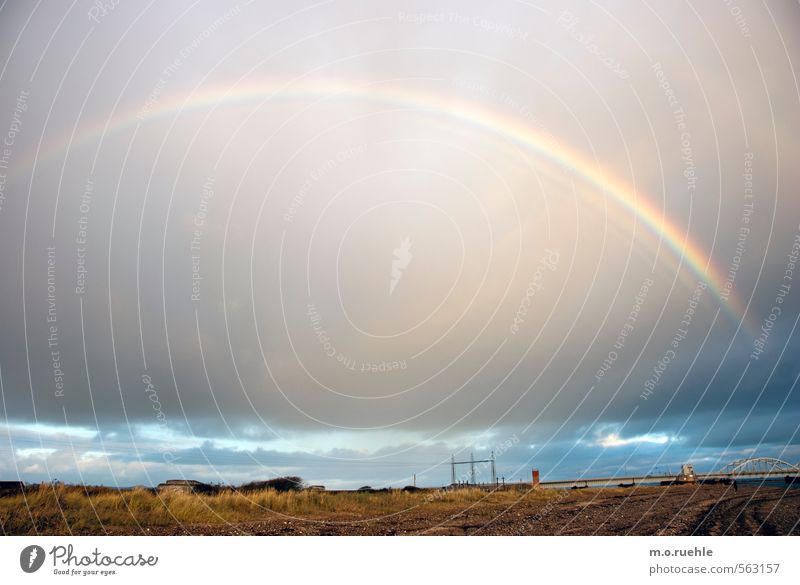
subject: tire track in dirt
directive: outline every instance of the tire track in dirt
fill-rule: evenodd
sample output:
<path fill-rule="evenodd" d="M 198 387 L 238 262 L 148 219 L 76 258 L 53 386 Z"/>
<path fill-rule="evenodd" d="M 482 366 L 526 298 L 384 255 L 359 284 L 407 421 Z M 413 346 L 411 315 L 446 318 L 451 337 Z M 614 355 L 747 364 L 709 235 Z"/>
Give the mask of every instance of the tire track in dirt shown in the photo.
<path fill-rule="evenodd" d="M 796 490 L 783 490 L 779 488 L 755 488 L 741 495 L 736 495 L 711 507 L 706 515 L 692 533 L 698 535 L 781 535 L 795 534 L 797 518 L 800 507 L 800 493 Z"/>

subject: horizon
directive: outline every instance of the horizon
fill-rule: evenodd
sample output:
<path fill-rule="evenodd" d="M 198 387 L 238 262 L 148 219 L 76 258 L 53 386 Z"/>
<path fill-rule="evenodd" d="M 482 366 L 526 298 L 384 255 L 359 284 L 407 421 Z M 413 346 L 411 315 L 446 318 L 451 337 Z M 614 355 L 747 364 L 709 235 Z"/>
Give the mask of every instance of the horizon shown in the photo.
<path fill-rule="evenodd" d="M 4 6 L 0 40 L 8 57 L 0 74 L 0 322 L 0 480 L 150 487 L 176 477 L 231 485 L 292 475 L 330 489 L 449 484 L 451 459 L 496 457 L 497 477 L 526 482 L 537 468 L 543 480 L 663 474 L 688 462 L 709 473 L 736 459 L 765 456 L 800 463 L 800 335 L 800 288 L 796 273 L 800 241 L 800 120 L 796 115 L 800 94 L 791 56 L 800 54 L 800 27 L 791 1 L 747 11 L 746 20 L 709 6 L 583 5 L 459 2 L 350 2 L 218 6 L 205 2 L 146 7 L 121 3 L 96 12 Z"/>

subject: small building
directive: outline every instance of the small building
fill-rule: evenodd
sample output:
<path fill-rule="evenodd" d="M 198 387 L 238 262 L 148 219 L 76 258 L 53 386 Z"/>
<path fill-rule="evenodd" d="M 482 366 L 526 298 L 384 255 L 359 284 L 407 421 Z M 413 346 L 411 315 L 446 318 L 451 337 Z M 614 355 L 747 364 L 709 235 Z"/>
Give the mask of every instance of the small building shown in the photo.
<path fill-rule="evenodd" d="M 213 486 L 196 480 L 180 479 L 172 479 L 160 484 L 155 488 L 159 492 L 168 492 L 193 493 L 209 493 L 214 490 Z"/>
<path fill-rule="evenodd" d="M 679 474 L 676 478 L 676 481 L 680 483 L 695 483 L 697 479 L 693 465 L 688 463 L 681 466 L 681 470 Z"/>

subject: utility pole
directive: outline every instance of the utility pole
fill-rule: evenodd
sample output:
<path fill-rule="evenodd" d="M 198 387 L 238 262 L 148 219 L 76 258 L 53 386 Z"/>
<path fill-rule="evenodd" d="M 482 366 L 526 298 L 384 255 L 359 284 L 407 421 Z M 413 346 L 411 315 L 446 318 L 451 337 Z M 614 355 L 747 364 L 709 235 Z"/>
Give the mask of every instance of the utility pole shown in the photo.
<path fill-rule="evenodd" d="M 451 454 L 451 485 L 455 485 L 456 482 L 455 465 L 454 455 Z"/>
<path fill-rule="evenodd" d="M 413 474 L 413 486 L 416 487 L 416 474 Z"/>
<path fill-rule="evenodd" d="M 474 459 L 474 455 L 471 451 L 470 461 L 471 473 L 471 484 L 475 486 L 475 474 Z"/>
<path fill-rule="evenodd" d="M 492 483 L 497 483 L 496 478 L 495 455 L 493 450 L 491 453 L 491 469 Z"/>

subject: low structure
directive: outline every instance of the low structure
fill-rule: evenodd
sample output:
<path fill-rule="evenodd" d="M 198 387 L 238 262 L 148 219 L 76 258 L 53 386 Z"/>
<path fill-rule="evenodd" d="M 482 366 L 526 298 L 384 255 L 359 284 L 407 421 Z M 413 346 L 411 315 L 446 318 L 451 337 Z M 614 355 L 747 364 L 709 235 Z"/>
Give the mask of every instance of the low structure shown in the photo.
<path fill-rule="evenodd" d="M 681 465 L 681 470 L 679 474 L 676 478 L 676 482 L 681 483 L 694 483 L 698 480 L 694 470 L 693 464 L 687 464 L 689 463 Z"/>
<path fill-rule="evenodd" d="M 171 491 L 185 493 L 209 493 L 214 491 L 214 487 L 208 484 L 196 480 L 180 479 L 172 479 L 160 484 L 155 488 L 159 492 L 169 492 Z"/>
<path fill-rule="evenodd" d="M 13 494 L 20 493 L 24 490 L 24 483 L 20 481 L 0 481 L 0 495 L 9 495 Z"/>

